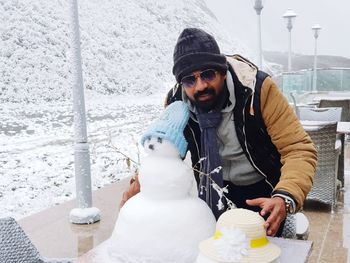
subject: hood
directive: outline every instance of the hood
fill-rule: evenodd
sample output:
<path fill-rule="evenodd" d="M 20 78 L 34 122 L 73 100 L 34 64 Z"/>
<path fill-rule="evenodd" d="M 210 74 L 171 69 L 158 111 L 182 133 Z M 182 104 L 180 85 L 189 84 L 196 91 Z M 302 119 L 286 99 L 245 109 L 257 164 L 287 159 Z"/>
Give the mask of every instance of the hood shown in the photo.
<path fill-rule="evenodd" d="M 238 79 L 241 83 L 244 86 L 252 90 L 252 98 L 250 108 L 250 115 L 254 115 L 253 103 L 254 99 L 255 91 L 256 77 L 258 70 L 257 66 L 248 60 L 244 58 L 239 55 L 235 55 L 231 56 L 227 56 L 227 60 L 228 62 L 232 67 Z"/>

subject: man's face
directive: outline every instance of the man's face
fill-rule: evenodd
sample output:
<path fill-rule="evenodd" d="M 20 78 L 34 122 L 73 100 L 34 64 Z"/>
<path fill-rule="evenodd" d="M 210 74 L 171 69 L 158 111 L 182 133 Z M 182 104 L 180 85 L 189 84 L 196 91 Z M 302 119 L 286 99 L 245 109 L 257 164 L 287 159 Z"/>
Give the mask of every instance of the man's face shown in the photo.
<path fill-rule="evenodd" d="M 222 92 L 226 76 L 212 69 L 207 69 L 202 71 L 196 71 L 191 74 L 186 76 L 181 79 L 181 84 L 187 96 L 195 106 L 207 111 L 214 108 Z"/>

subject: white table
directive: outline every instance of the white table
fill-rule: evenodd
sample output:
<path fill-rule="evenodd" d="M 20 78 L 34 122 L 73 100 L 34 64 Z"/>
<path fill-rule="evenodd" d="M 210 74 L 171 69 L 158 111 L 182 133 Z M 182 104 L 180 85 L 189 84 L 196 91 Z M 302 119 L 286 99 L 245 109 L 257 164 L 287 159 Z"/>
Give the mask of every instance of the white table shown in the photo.
<path fill-rule="evenodd" d="M 342 134 L 350 134 L 350 122 L 338 122 L 337 127 L 337 133 Z"/>
<path fill-rule="evenodd" d="M 280 247 L 282 252 L 280 258 L 279 263 L 304 263 L 308 261 L 309 256 L 311 252 L 313 242 L 311 241 L 297 240 L 278 238 L 269 237 L 269 240 Z M 83 255 L 78 258 L 73 262 L 77 263 L 116 263 L 110 261 L 108 255 L 107 249 L 109 244 L 107 240 L 95 248 Z"/>
<path fill-rule="evenodd" d="M 316 130 L 325 125 L 331 122 L 327 121 L 315 121 L 303 120 L 301 121 L 300 121 L 305 130 Z M 350 134 L 350 122 L 337 122 L 337 133 L 340 134 Z"/>
<path fill-rule="evenodd" d="M 328 94 L 321 93 L 319 94 L 315 93 L 313 98 L 312 101 L 316 102 L 320 102 L 321 100 L 338 101 L 346 100 L 350 100 L 350 92 L 337 92 L 333 93 L 329 92 Z"/>
<path fill-rule="evenodd" d="M 336 121 L 332 122 L 328 121 L 317 121 L 301 120 L 300 122 L 305 130 L 306 131 L 313 131 L 318 130 L 324 126 L 331 123 L 336 123 Z"/>

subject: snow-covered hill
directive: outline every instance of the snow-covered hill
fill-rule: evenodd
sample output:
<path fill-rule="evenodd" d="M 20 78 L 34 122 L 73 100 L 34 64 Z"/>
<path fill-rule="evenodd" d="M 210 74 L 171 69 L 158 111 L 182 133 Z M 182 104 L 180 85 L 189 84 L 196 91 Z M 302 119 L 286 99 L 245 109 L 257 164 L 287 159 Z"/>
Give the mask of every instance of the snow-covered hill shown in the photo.
<path fill-rule="evenodd" d="M 0 194 L 0 217 L 12 216 L 18 219 L 75 197 L 74 168 L 74 137 L 72 124 L 73 120 L 70 29 L 69 20 L 68 0 L 0 0 Z M 84 83 L 86 88 L 86 103 L 88 131 L 88 140 L 90 144 L 92 186 L 94 190 L 130 174 L 124 159 L 113 147 L 137 160 L 137 150 L 136 143 L 147 126 L 162 110 L 165 93 L 175 83 L 171 72 L 173 49 L 179 34 L 185 27 L 200 27 L 215 35 L 224 53 L 243 53 L 249 57 L 248 50 L 236 40 L 231 39 L 202 1 L 198 0 L 157 1 L 145 0 L 122 1 L 118 0 L 79 0 L 79 6 Z"/>
<path fill-rule="evenodd" d="M 174 80 L 171 73 L 173 49 L 179 34 L 185 27 L 200 27 L 213 34 L 217 39 L 224 53 L 242 53 L 249 57 L 250 53 L 239 41 L 232 39 L 206 6 L 204 1 L 198 0 L 179 0 L 175 1 L 159 0 L 155 1 L 147 0 L 124 1 L 120 0 L 86 0 L 79 2 L 79 8 L 84 81 L 86 89 L 105 94 L 150 94 L 167 88 Z M 71 55 L 70 48 L 71 35 L 69 20 L 68 0 L 54 0 L 50 1 L 42 0 L 0 0 L 0 32 L 1 36 L 0 47 L 1 52 L 0 61 L 0 100 L 13 102 L 26 101 L 32 102 L 39 101 L 65 100 L 71 97 L 71 76 L 70 69 Z"/>

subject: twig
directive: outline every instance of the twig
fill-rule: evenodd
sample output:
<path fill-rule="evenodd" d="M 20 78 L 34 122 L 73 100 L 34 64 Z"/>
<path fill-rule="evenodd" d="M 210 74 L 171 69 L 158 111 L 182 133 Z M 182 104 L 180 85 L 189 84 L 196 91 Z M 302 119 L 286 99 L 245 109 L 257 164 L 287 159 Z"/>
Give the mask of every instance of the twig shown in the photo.
<path fill-rule="evenodd" d="M 208 176 L 206 177 L 210 180 L 214 190 L 218 193 L 219 197 L 218 203 L 217 205 L 220 211 L 223 207 L 221 199 L 223 196 L 226 200 L 227 204 L 230 209 L 232 208 L 236 208 L 237 206 L 224 194 L 227 193 L 228 193 L 227 186 L 223 188 L 222 188 L 212 179 L 210 175 L 214 173 L 218 173 L 222 168 L 221 166 L 218 166 L 209 173 L 205 173 L 193 167 L 191 169 L 199 173 L 199 176 Z M 202 161 L 206 159 L 205 158 L 201 158 L 196 164 L 196 165 Z M 200 186 L 200 190 L 201 192 L 203 187 L 206 191 L 206 187 L 204 186 Z"/>
<path fill-rule="evenodd" d="M 113 149 L 118 153 L 122 155 L 128 159 L 135 164 L 139 166 L 140 164 L 136 161 L 131 158 L 122 152 L 116 147 L 113 145 L 106 145 L 109 147 Z"/>
<path fill-rule="evenodd" d="M 138 144 L 135 145 L 137 145 L 137 149 L 138 153 L 137 154 L 138 158 L 138 162 L 134 160 L 127 155 L 125 154 L 121 151 L 113 144 L 112 140 L 112 136 L 110 130 L 108 133 L 109 138 L 108 136 L 108 142 L 107 147 L 109 147 L 113 149 L 118 153 L 122 155 L 127 158 L 127 160 L 131 161 L 132 162 L 138 166 L 140 165 L 140 161 L 139 152 Z"/>

